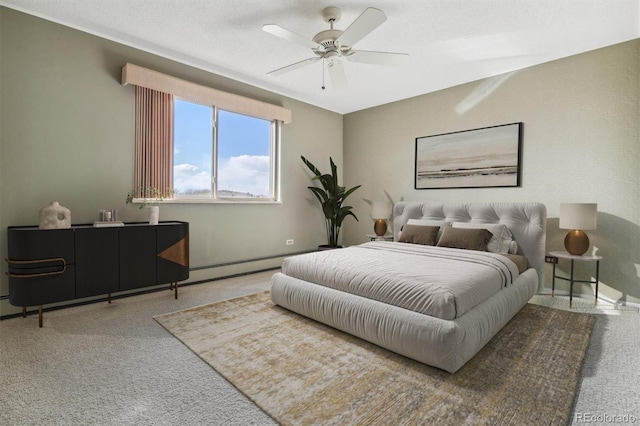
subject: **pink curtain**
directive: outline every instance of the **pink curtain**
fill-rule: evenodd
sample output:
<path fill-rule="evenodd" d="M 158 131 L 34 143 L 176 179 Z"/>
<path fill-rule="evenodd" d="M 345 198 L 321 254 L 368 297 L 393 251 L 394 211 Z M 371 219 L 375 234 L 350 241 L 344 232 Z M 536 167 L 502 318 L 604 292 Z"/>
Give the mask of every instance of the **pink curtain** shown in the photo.
<path fill-rule="evenodd" d="M 173 96 L 169 94 L 142 87 L 136 85 L 135 96 L 135 113 L 136 117 L 134 183 L 134 189 L 137 198 L 172 198 L 173 176 Z"/>

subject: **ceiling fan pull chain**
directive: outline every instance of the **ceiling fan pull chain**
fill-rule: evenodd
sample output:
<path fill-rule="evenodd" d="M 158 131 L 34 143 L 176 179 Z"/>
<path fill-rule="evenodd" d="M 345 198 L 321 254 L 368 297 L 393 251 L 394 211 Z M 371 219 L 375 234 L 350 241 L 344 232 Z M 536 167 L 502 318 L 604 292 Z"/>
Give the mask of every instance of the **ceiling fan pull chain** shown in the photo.
<path fill-rule="evenodd" d="M 322 90 L 325 90 L 325 60 L 326 59 L 322 58 L 322 87 L 321 85 Z"/>

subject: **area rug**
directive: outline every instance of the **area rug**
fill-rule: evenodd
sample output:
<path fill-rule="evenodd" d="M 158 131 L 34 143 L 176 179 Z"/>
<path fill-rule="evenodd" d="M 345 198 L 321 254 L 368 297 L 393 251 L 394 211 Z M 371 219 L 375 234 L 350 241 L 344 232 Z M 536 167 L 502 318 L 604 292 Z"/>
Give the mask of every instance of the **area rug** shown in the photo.
<path fill-rule="evenodd" d="M 454 374 L 424 365 L 281 308 L 271 303 L 270 294 L 266 292 L 158 316 L 157 321 L 279 423 L 285 425 L 312 425 L 378 424 L 401 425 L 430 424 L 501 424 L 568 424 L 582 365 L 595 319 L 592 315 L 569 312 L 528 304 L 471 360 Z"/>

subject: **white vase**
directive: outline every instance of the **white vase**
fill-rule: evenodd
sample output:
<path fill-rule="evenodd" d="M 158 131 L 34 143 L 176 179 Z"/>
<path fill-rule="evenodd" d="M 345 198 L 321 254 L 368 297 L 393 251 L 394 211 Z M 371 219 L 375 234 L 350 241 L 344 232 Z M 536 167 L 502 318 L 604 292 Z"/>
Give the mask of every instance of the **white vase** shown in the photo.
<path fill-rule="evenodd" d="M 149 211 L 149 224 L 152 225 L 157 225 L 159 220 L 159 206 L 150 206 L 148 207 Z"/>
<path fill-rule="evenodd" d="M 39 211 L 39 229 L 65 229 L 71 227 L 71 219 L 70 210 L 62 206 L 57 202 L 53 202 Z"/>

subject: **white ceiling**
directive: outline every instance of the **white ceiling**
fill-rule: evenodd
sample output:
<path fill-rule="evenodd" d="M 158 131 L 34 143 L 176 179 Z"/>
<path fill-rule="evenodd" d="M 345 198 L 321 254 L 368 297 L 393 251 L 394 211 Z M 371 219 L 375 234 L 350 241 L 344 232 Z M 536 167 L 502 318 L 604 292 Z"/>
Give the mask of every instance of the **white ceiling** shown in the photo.
<path fill-rule="evenodd" d="M 640 34 L 640 0 L 282 0 L 0 0 L 0 4 L 15 9 L 194 66 L 224 76 L 343 114 L 422 94 L 637 38 Z M 276 24 L 310 39 L 318 32 L 329 28 L 320 15 L 325 6 L 336 6 L 342 8 L 342 19 L 334 27 L 344 30 L 368 7 L 380 8 L 387 16 L 387 21 L 353 47 L 358 50 L 376 50 L 411 54 L 409 65 L 399 69 L 351 62 L 344 64 L 349 84 L 347 89 L 336 90 L 327 82 L 327 90 L 322 90 L 322 62 L 276 77 L 266 76 L 267 72 L 313 56 L 310 49 L 282 40 L 261 30 L 263 24 Z"/>

